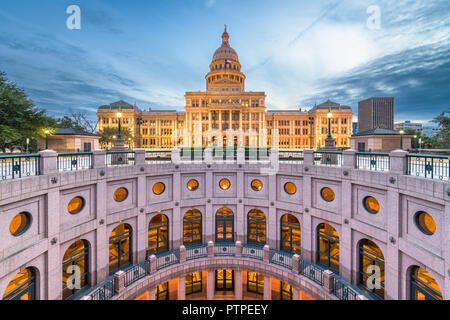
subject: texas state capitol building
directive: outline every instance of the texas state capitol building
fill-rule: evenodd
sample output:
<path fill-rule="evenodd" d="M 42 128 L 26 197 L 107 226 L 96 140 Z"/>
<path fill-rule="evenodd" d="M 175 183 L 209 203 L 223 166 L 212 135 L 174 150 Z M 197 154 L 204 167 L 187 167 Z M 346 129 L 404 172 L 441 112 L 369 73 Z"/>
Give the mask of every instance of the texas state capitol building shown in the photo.
<path fill-rule="evenodd" d="M 132 105 L 122 100 L 98 108 L 98 127 L 100 131 L 107 127 L 118 127 L 117 112 L 123 113 L 122 123 L 124 127 L 129 127 L 135 138 L 132 142 L 126 142 L 133 147 L 141 147 L 147 149 L 158 149 L 173 148 L 176 144 L 171 135 L 178 129 L 185 129 L 191 137 L 190 142 L 186 146 L 193 146 L 195 133 L 201 130 L 203 137 L 202 145 L 206 146 L 215 141 L 217 136 L 207 133 L 219 130 L 223 138 L 222 145 L 227 146 L 227 130 L 242 131 L 244 136 L 241 143 L 235 135 L 232 145 L 248 145 L 264 147 L 272 145 L 271 137 L 273 129 L 278 129 L 279 139 L 279 149 L 302 149 L 323 147 L 328 133 L 328 112 L 332 111 L 331 132 L 338 148 L 350 147 L 350 137 L 352 133 L 352 111 L 350 107 L 340 105 L 329 100 L 322 104 L 314 106 L 311 110 L 307 111 L 301 109 L 293 110 L 280 110 L 274 111 L 266 110 L 266 92 L 251 92 L 245 91 L 245 74 L 241 71 L 242 67 L 236 52 L 229 44 L 229 35 L 226 30 L 222 35 L 222 45 L 215 51 L 210 67 L 210 71 L 206 76 L 206 91 L 186 92 L 185 96 L 186 104 L 184 113 L 171 110 L 150 110 L 146 112 L 141 111 L 136 105 Z M 250 142 L 249 132 L 254 132 L 257 137 L 256 141 Z M 195 127 L 196 123 L 201 123 L 201 129 Z M 315 123 L 310 124 L 311 117 Z M 139 136 L 141 140 L 139 145 Z"/>

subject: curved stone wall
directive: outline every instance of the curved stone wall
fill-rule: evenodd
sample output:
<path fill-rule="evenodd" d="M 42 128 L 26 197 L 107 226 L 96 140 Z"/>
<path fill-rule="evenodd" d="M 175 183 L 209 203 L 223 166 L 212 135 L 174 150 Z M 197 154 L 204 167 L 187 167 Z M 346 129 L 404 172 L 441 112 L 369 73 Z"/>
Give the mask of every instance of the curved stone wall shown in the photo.
<path fill-rule="evenodd" d="M 362 239 L 372 240 L 381 249 L 385 260 L 385 299 L 409 299 L 409 272 L 412 266 L 420 266 L 432 275 L 441 289 L 444 299 L 450 299 L 450 200 L 448 183 L 385 172 L 375 172 L 329 166 L 317 166 L 282 162 L 276 175 L 261 175 L 261 164 L 215 164 L 209 167 L 205 164 L 173 164 L 168 162 L 125 166 L 108 167 L 96 164 L 94 169 L 70 172 L 50 172 L 43 175 L 0 183 L 0 298 L 15 274 L 27 267 L 36 269 L 37 299 L 62 299 L 62 260 L 65 252 L 76 240 L 83 239 L 89 243 L 89 278 L 92 286 L 108 278 L 108 241 L 111 231 L 123 222 L 132 227 L 132 263 L 145 260 L 148 241 L 148 226 L 151 218 L 162 212 L 169 218 L 169 249 L 179 248 L 183 241 L 182 228 L 183 215 L 193 207 L 202 213 L 202 242 L 215 241 L 215 213 L 224 206 L 234 212 L 235 241 L 247 242 L 247 213 L 253 209 L 260 209 L 267 218 L 267 244 L 272 248 L 280 249 L 280 221 L 283 214 L 290 213 L 299 220 L 301 229 L 301 255 L 304 260 L 317 262 L 317 225 L 327 222 L 337 230 L 340 242 L 339 275 L 347 282 L 357 285 L 359 276 L 359 244 Z M 31 215 L 32 222 L 28 230 L 18 237 L 9 233 L 10 222 L 17 213 L 26 211 Z M 415 216 L 418 211 L 428 212 L 436 222 L 436 233 L 426 236 L 416 225 Z M 77 196 L 83 197 L 86 203 L 79 214 L 70 214 L 67 209 L 68 201 Z M 380 207 L 378 214 L 369 214 L 362 201 L 368 196 L 376 197 Z M 125 187 L 129 193 L 127 198 L 120 203 L 114 202 L 113 195 L 118 187 Z M 326 202 L 319 193 L 325 187 L 331 188 L 335 194 L 334 202 Z M 153 194 L 152 188 L 156 182 L 163 182 L 166 190 L 160 195 Z M 297 187 L 296 194 L 290 195 L 284 191 L 284 184 L 292 181 Z M 185 186 L 191 178 L 199 181 L 199 188 L 192 192 Z M 259 179 L 263 184 L 262 190 L 256 191 L 249 186 L 254 179 Z M 231 187 L 223 191 L 218 184 L 222 178 L 230 179 Z"/>

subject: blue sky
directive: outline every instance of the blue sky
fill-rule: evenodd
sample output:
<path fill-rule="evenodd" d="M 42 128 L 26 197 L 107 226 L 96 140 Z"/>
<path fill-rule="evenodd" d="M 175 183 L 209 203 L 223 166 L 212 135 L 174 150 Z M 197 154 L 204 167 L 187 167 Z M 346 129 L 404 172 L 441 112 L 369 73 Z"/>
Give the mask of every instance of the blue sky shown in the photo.
<path fill-rule="evenodd" d="M 66 115 L 69 109 L 84 110 L 94 117 L 98 106 L 122 99 L 138 104 L 142 109 L 184 109 L 184 92 L 205 90 L 205 77 L 214 51 L 220 46 L 224 24 L 228 25 L 231 46 L 238 52 L 243 71 L 247 76 L 246 89 L 252 91 L 266 91 L 268 109 L 287 109 L 312 106 L 329 98 L 344 105 L 351 105 L 356 115 L 358 101 L 373 96 L 395 96 L 396 120 L 428 121 L 450 107 L 450 2 L 446 0 L 413 1 L 405 0 L 318 0 L 312 1 L 292 0 L 47 0 L 0 0 L 0 70 L 6 72 L 9 78 L 25 89 L 35 104 L 56 116 Z M 81 7 L 81 30 L 68 30 L 66 8 L 73 3 Z M 374 4 L 380 9 L 380 29 L 369 28 L 367 21 L 373 14 L 366 10 Z"/>

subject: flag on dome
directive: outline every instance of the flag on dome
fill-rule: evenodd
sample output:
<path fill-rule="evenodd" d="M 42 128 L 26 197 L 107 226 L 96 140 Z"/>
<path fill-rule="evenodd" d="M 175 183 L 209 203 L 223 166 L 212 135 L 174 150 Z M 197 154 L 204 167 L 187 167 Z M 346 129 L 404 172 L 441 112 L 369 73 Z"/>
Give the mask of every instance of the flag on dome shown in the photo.
<path fill-rule="evenodd" d="M 227 65 L 231 65 L 231 61 L 227 59 L 225 61 L 226 66 Z"/>

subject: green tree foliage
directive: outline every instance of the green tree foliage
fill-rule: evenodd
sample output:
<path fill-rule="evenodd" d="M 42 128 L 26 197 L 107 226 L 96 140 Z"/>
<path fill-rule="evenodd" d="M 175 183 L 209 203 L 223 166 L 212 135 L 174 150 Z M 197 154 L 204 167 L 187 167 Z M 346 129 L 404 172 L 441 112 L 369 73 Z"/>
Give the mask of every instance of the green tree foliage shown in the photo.
<path fill-rule="evenodd" d="M 100 137 L 101 137 L 99 141 L 102 147 L 106 148 L 110 147 L 114 145 L 114 141 L 118 134 L 118 130 L 117 128 L 109 127 L 105 127 L 105 128 L 97 133 Z M 128 145 L 128 143 L 129 139 L 133 139 L 133 135 L 131 129 L 128 127 L 123 127 L 122 125 L 121 130 L 122 137 L 125 141 L 125 144 Z"/>
<path fill-rule="evenodd" d="M 442 148 L 450 148 L 450 109 L 448 109 L 448 110 L 442 113 L 433 120 L 432 122 L 437 123 L 440 129 L 439 133 L 434 137 L 436 141 L 437 147 Z"/>

